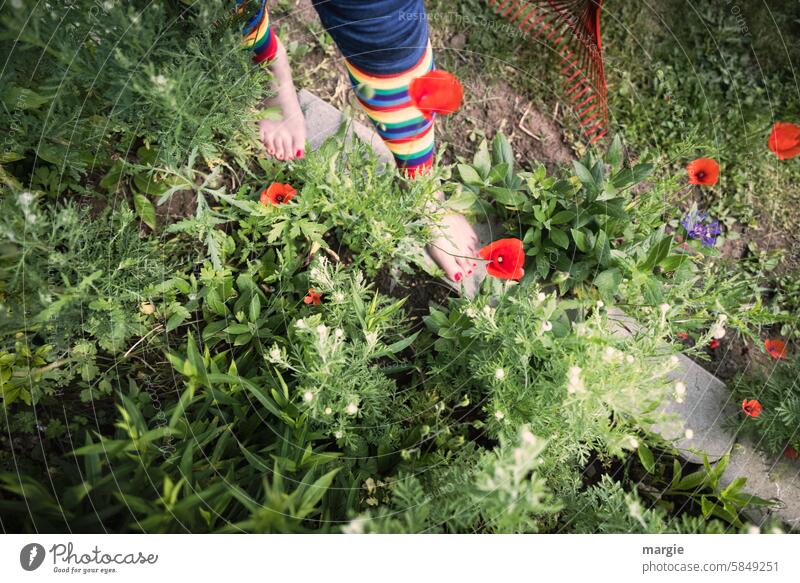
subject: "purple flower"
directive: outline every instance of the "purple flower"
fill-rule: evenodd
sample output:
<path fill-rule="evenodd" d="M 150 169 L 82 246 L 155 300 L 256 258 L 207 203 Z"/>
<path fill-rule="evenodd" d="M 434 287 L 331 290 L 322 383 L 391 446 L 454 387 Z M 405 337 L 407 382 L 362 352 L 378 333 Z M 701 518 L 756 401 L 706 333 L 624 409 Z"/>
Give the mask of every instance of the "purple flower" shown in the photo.
<path fill-rule="evenodd" d="M 721 229 L 717 220 L 708 220 L 707 213 L 701 213 L 694 209 L 682 219 L 681 224 L 686 230 L 688 238 L 701 240 L 702 246 L 714 246 L 716 242 L 716 237 L 721 234 Z"/>

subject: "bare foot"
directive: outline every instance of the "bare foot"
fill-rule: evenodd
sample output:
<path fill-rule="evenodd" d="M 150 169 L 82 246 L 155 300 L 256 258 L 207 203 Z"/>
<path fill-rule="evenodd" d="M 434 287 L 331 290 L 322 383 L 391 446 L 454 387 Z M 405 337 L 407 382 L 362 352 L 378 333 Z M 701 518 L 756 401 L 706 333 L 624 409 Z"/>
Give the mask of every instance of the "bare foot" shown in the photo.
<path fill-rule="evenodd" d="M 477 264 L 473 258 L 477 258 L 477 251 L 478 239 L 475 231 L 464 216 L 453 212 L 442 217 L 434 228 L 435 238 L 429 243 L 427 248 L 429 253 L 434 260 L 445 272 L 450 279 L 455 282 L 460 282 L 463 278 L 472 276 Z M 436 197 L 443 200 L 443 193 L 439 192 Z"/>
<path fill-rule="evenodd" d="M 296 91 L 293 83 L 287 54 L 282 43 L 278 40 L 278 50 L 275 58 L 270 67 L 275 77 L 275 87 L 276 95 L 263 103 L 268 107 L 278 107 L 283 115 L 281 120 L 259 120 L 259 126 L 260 138 L 269 154 L 280 160 L 292 160 L 304 156 L 306 136 L 305 120 L 300 107 Z"/>

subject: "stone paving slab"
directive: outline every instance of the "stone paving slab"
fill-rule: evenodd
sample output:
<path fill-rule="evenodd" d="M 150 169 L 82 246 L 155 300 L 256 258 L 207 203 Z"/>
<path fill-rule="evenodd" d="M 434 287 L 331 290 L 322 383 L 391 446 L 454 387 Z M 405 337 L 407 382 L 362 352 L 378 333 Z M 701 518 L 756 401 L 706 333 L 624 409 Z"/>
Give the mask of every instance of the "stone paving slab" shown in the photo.
<path fill-rule="evenodd" d="M 748 493 L 767 499 L 775 498 L 781 501 L 781 507 L 773 512 L 752 511 L 749 518 L 761 526 L 773 513 L 795 531 L 800 530 L 800 464 L 796 461 L 789 461 L 781 456 L 772 461 L 756 450 L 750 441 L 742 440 L 733 446 L 728 464 L 720 480 L 725 487 L 738 477 L 746 477 L 747 481 L 744 490 Z"/>
<path fill-rule="evenodd" d="M 701 464 L 705 453 L 712 463 L 720 459 L 726 452 L 731 451 L 731 457 L 721 480 L 725 486 L 738 477 L 747 477 L 746 491 L 766 499 L 776 498 L 781 500 L 782 507 L 773 513 L 794 529 L 800 529 L 800 463 L 783 460 L 772 463 L 747 443 L 736 443 L 736 436 L 723 427 L 723 421 L 736 413 L 738 408 L 730 401 L 730 393 L 721 381 L 687 357 L 679 355 L 678 367 L 669 375 L 674 382 L 681 381 L 687 386 L 685 400 L 681 403 L 671 400 L 661 405 L 659 410 L 671 415 L 678 420 L 655 425 L 652 429 L 666 439 L 672 441 L 686 460 Z M 303 89 L 299 94 L 301 107 L 306 118 L 308 140 L 312 148 L 318 147 L 346 123 L 346 140 L 351 140 L 355 136 L 373 147 L 381 161 L 389 165 L 393 164 L 391 153 L 374 130 L 358 122 L 345 118 L 339 110 Z M 476 295 L 486 271 L 481 267 L 460 285 L 445 278 L 445 282 L 468 297 Z M 609 315 L 618 323 L 618 334 L 631 335 L 640 328 L 634 319 L 614 308 L 609 308 Z M 474 225 L 482 246 L 499 237 L 498 228 L 492 224 Z M 435 263 L 423 249 L 419 249 L 429 272 L 435 271 Z M 768 517 L 768 513 L 753 514 L 751 518 L 760 524 Z M 692 429 L 693 437 L 690 441 L 684 437 L 686 429 Z"/>

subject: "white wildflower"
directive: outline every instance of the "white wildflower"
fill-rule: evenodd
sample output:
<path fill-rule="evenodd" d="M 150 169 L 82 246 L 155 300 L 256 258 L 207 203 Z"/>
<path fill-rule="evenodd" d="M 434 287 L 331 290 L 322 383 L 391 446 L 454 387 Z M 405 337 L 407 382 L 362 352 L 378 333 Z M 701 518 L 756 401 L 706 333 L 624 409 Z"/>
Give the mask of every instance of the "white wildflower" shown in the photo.
<path fill-rule="evenodd" d="M 672 307 L 667 303 L 662 303 L 659 307 L 662 317 L 666 315 Z"/>
<path fill-rule="evenodd" d="M 604 303 L 602 300 L 598 300 L 596 303 L 596 307 L 598 311 L 599 310 L 603 308 L 605 304 Z"/>
<path fill-rule="evenodd" d="M 282 361 L 282 354 L 280 348 L 275 344 L 271 349 L 269 353 L 269 360 L 274 363 Z"/>
<path fill-rule="evenodd" d="M 546 298 L 546 294 L 543 292 L 539 292 L 537 295 L 537 299 L 539 302 L 543 302 Z"/>
<path fill-rule="evenodd" d="M 295 322 L 295 327 L 300 330 L 304 330 L 307 329 L 307 325 L 303 318 L 299 319 Z"/>
<path fill-rule="evenodd" d="M 313 400 L 314 396 L 313 392 L 309 390 L 308 390 L 304 392 L 303 396 L 303 400 L 306 402 L 310 402 Z"/>
<path fill-rule="evenodd" d="M 332 408 L 329 406 L 324 409 L 324 414 L 327 415 L 331 415 L 333 412 Z"/>
<path fill-rule="evenodd" d="M 681 382 L 677 382 L 675 386 L 675 395 L 676 395 L 675 399 L 677 403 L 684 403 L 684 397 L 686 393 L 686 387 L 685 383 Z"/>
<path fill-rule="evenodd" d="M 630 449 L 634 449 L 638 448 L 639 444 L 638 440 L 634 437 L 630 436 L 628 440 L 628 445 Z"/>
<path fill-rule="evenodd" d="M 369 332 L 365 334 L 365 339 L 369 348 L 373 348 L 377 344 L 378 340 L 378 332 Z"/>
<path fill-rule="evenodd" d="M 349 524 L 342 529 L 343 534 L 363 534 L 364 532 L 365 520 L 362 518 L 356 518 L 347 523 Z"/>
<path fill-rule="evenodd" d="M 584 384 L 582 380 L 581 375 L 582 370 L 579 366 L 574 366 L 569 368 L 568 375 L 568 383 L 567 390 L 569 394 L 573 394 L 578 392 L 582 392 L 585 388 Z"/>
<path fill-rule="evenodd" d="M 502 421 L 505 417 L 504 413 L 502 411 L 498 410 L 496 410 L 494 415 L 497 420 Z"/>
<path fill-rule="evenodd" d="M 616 360 L 620 354 L 618 350 L 611 346 L 607 346 L 604 350 L 603 355 L 603 360 L 608 363 L 612 362 Z"/>
<path fill-rule="evenodd" d="M 343 437 L 343 433 L 342 432 L 337 430 L 338 431 L 334 432 L 334 436 L 336 439 L 340 439 Z"/>
<path fill-rule="evenodd" d="M 724 326 L 720 322 L 710 328 L 710 333 L 714 339 L 720 339 L 724 337 L 726 333 Z"/>
<path fill-rule="evenodd" d="M 478 312 L 473 306 L 469 306 L 464 312 L 469 318 L 474 319 L 478 317 Z"/>
<path fill-rule="evenodd" d="M 694 433 L 692 429 L 689 429 L 687 428 L 684 433 L 684 435 L 685 439 L 689 440 L 693 439 L 694 435 Z"/>
<path fill-rule="evenodd" d="M 499 368 L 495 370 L 495 375 L 494 375 L 497 380 L 503 380 L 505 377 L 505 373 L 504 369 L 500 368 Z"/>
<path fill-rule="evenodd" d="M 344 331 L 340 328 L 336 328 L 334 334 L 337 339 L 341 339 L 344 335 Z"/>
<path fill-rule="evenodd" d="M 551 331 L 553 326 L 551 322 L 547 320 L 546 320 L 542 322 L 542 328 L 543 332 L 547 332 Z"/>
<path fill-rule="evenodd" d="M 358 406 L 355 402 L 351 402 L 346 406 L 345 411 L 348 415 L 355 415 L 358 411 Z"/>
<path fill-rule="evenodd" d="M 345 299 L 345 295 L 341 291 L 337 291 L 333 293 L 333 298 L 335 302 L 340 303 L 344 301 Z"/>

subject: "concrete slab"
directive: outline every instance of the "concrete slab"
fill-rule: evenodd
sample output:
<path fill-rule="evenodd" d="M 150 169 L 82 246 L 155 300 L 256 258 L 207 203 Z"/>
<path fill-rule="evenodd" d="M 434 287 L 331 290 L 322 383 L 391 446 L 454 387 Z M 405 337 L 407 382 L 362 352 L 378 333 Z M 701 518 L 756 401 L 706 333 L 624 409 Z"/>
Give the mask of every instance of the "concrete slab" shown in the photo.
<path fill-rule="evenodd" d="M 742 440 L 733 447 L 728 465 L 721 478 L 721 483 L 726 486 L 738 477 L 747 477 L 747 482 L 743 491 L 767 499 L 777 498 L 780 502 L 780 507 L 776 510 L 751 512 L 750 518 L 757 524 L 761 525 L 774 515 L 788 525 L 794 531 L 800 530 L 800 462 L 787 460 L 781 456 L 774 460 L 770 460 L 756 450 L 749 441 Z"/>
<path fill-rule="evenodd" d="M 298 94 L 300 105 L 306 121 L 307 140 L 312 149 L 318 148 L 324 141 L 338 132 L 344 123 L 346 127 L 346 139 L 351 140 L 354 135 L 367 144 L 371 146 L 381 161 L 389 165 L 394 165 L 394 160 L 388 148 L 373 129 L 346 117 L 339 110 L 303 88 Z"/>

